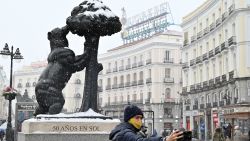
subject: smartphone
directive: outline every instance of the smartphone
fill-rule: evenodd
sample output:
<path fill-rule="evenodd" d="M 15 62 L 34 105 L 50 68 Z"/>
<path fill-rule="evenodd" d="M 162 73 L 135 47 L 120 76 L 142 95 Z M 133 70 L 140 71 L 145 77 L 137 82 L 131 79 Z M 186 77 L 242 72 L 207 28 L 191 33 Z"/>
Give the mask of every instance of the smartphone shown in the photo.
<path fill-rule="evenodd" d="M 182 135 L 183 135 L 183 138 L 178 139 L 177 141 L 192 141 L 192 131 L 184 131 Z"/>

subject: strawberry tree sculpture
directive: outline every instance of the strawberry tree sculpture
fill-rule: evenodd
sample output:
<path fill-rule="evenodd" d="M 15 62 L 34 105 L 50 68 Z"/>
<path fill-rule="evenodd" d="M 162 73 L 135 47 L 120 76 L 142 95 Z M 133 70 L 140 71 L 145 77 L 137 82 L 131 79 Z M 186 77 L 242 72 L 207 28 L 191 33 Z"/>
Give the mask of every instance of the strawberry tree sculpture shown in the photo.
<path fill-rule="evenodd" d="M 98 48 L 100 36 L 104 36 L 111 35 L 120 31 L 122 26 L 119 19 L 116 15 L 111 12 L 110 8 L 104 5 L 102 1 L 98 0 L 86 0 L 80 4 L 73 9 L 70 16 L 68 17 L 66 22 L 69 29 L 72 33 L 81 36 L 85 36 L 84 51 L 87 48 L 92 48 L 90 54 L 90 60 L 86 67 L 85 76 L 85 82 L 83 95 L 82 104 L 80 110 L 82 112 L 86 111 L 90 108 L 97 112 L 98 112 L 97 103 L 97 95 L 98 83 L 97 85 L 98 74 L 103 68 L 101 64 L 99 64 L 97 58 L 98 52 Z"/>

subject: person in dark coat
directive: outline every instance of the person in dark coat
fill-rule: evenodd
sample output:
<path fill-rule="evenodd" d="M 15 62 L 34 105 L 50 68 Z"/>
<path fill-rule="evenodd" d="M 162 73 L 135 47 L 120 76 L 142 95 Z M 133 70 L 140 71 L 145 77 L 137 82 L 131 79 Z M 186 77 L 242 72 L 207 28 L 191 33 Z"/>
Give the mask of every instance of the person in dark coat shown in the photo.
<path fill-rule="evenodd" d="M 134 105 L 130 105 L 126 107 L 124 111 L 124 122 L 121 123 L 114 128 L 111 132 L 109 136 L 109 140 L 116 141 L 175 141 L 178 139 L 183 137 L 182 134 L 182 132 L 177 131 L 172 133 L 168 138 L 158 137 L 150 137 L 146 138 L 138 134 L 142 126 L 143 113 L 141 109 L 138 107 Z"/>

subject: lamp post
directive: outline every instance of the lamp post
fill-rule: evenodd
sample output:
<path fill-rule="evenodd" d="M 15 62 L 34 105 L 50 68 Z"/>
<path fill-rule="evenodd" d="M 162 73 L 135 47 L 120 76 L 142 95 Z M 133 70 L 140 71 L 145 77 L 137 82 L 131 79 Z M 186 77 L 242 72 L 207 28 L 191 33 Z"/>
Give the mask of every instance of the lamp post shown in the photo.
<path fill-rule="evenodd" d="M 7 43 L 6 43 L 4 48 L 0 52 L 1 55 L 6 56 L 10 56 L 11 61 L 10 72 L 10 82 L 9 86 L 11 90 L 13 89 L 12 86 L 12 77 L 13 69 L 12 71 L 13 67 L 13 59 L 23 59 L 23 57 L 20 52 L 18 47 L 14 53 L 13 50 L 13 46 L 11 46 L 11 50 L 10 51 Z M 13 99 L 15 99 L 15 95 L 14 93 L 10 93 L 10 95 L 5 95 L 5 99 L 8 100 L 9 100 L 8 115 L 8 120 L 6 132 L 6 141 L 14 141 L 14 132 L 12 128 L 11 119 L 11 104 Z"/>

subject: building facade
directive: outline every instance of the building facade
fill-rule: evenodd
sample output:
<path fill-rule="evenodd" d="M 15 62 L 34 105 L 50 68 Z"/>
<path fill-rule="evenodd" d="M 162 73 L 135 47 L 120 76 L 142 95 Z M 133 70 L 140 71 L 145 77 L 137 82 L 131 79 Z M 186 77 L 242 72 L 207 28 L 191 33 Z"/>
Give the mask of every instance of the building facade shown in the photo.
<path fill-rule="evenodd" d="M 118 47 L 108 51 L 108 52 L 99 56 L 99 62 L 103 64 L 103 71 L 98 75 L 99 95 L 99 103 L 104 113 L 111 116 L 123 119 L 123 111 L 125 106 L 129 104 L 135 104 L 142 108 L 145 114 L 145 120 L 146 126 L 149 126 L 150 131 L 153 127 L 160 133 L 165 127 L 170 129 L 179 127 L 180 110 L 179 101 L 179 91 L 181 91 L 181 69 L 180 56 L 181 58 L 180 48 L 182 44 L 182 36 L 181 32 L 169 31 L 168 31 L 154 35 L 147 39 L 138 41 Z"/>
<path fill-rule="evenodd" d="M 5 101 L 5 99 L 2 95 L 2 91 L 5 87 L 7 82 L 7 78 L 2 66 L 0 66 L 0 124 L 7 119 L 7 115 L 8 115 L 7 111 L 8 103 L 6 99 Z"/>
<path fill-rule="evenodd" d="M 182 48 L 183 72 L 182 70 L 183 78 L 182 98 L 183 102 L 183 126 L 189 130 L 194 130 L 197 137 L 202 138 L 211 139 L 211 137 L 215 128 L 230 123 L 234 125 L 239 125 L 243 133 L 245 133 L 249 130 L 250 124 L 250 113 L 249 109 L 250 95 L 250 13 L 250 0 L 207 0 L 198 8 L 183 18 L 182 26 L 184 33 L 184 43 Z"/>

